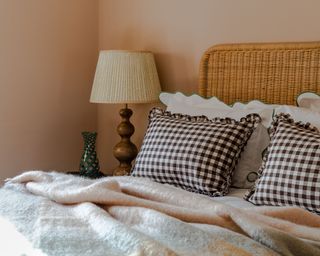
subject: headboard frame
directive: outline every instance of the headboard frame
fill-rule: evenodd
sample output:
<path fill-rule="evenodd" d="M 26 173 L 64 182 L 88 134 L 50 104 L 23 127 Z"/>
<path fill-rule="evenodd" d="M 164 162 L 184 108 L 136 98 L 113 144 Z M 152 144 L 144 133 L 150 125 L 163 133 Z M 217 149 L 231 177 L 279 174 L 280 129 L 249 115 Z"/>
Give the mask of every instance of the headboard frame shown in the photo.
<path fill-rule="evenodd" d="M 255 99 L 261 100 L 266 103 L 283 104 L 295 104 L 296 97 L 303 91 L 307 91 L 320 92 L 320 42 L 303 42 L 299 43 L 265 43 L 231 44 L 217 45 L 210 48 L 204 53 L 200 64 L 199 87 L 199 94 L 205 98 L 215 96 L 229 104 L 239 101 L 245 102 Z"/>

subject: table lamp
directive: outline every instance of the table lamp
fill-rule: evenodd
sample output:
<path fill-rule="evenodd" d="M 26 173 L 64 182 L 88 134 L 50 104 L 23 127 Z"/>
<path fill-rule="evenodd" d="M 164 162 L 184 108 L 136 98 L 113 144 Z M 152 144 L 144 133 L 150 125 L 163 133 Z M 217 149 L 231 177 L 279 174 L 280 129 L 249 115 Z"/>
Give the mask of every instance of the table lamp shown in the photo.
<path fill-rule="evenodd" d="M 130 121 L 132 110 L 128 108 L 128 104 L 139 103 L 150 103 L 158 101 L 159 94 L 161 90 L 158 76 L 153 54 L 150 52 L 142 51 L 109 50 L 107 51 L 100 51 L 90 98 L 90 102 L 97 103 L 123 103 L 125 107 L 119 111 L 122 120 L 116 129 L 122 140 L 114 146 L 113 153 L 114 157 L 119 161 L 119 166 L 113 171 L 113 175 L 126 175 L 130 174 L 132 163 L 137 154 L 137 147 L 129 140 L 134 132 L 134 127 Z"/>

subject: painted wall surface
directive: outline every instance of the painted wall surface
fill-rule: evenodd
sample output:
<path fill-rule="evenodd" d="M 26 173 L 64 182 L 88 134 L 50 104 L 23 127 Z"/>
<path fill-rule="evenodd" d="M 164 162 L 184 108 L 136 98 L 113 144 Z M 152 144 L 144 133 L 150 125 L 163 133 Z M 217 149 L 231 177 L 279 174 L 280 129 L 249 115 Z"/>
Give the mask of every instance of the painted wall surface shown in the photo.
<path fill-rule="evenodd" d="M 98 1 L 88 0 L 0 0 L 0 145 L 0 180 L 29 169 L 62 170 L 74 170 L 78 168 L 82 147 L 81 130 L 96 130 L 96 105 L 90 104 L 89 99 L 98 50 Z"/>
<path fill-rule="evenodd" d="M 259 1 L 245 0 L 240 1 L 232 0 L 100 0 L 99 14 L 99 41 L 100 49 L 117 49 L 150 50 L 155 53 L 158 70 L 163 90 L 172 92 L 181 91 L 186 93 L 197 92 L 198 67 L 201 55 L 210 45 L 221 43 L 248 42 L 306 41 L 313 40 L 320 40 L 320 17 L 319 13 L 320 7 L 320 0 L 263 0 Z M 118 164 L 112 155 L 112 148 L 119 139 L 115 130 L 120 120 L 117 112 L 121 106 L 113 105 L 100 105 L 98 109 L 98 129 L 100 138 L 98 148 L 102 165 L 108 172 Z M 152 105 L 133 105 L 134 114 L 132 121 L 137 129 L 132 141 L 140 145 L 147 122 L 147 113 Z"/>

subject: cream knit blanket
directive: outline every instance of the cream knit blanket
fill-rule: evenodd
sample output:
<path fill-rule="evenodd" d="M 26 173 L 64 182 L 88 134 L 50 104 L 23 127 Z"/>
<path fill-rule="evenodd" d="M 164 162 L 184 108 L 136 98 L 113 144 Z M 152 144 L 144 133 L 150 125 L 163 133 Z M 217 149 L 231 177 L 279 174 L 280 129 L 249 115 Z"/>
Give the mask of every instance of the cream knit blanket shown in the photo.
<path fill-rule="evenodd" d="M 46 255 L 132 255 L 241 255 L 320 255 L 320 216 L 295 207 L 253 207 L 249 209 L 239 209 L 216 202 L 206 196 L 195 194 L 167 185 L 158 184 L 143 178 L 125 177 L 108 177 L 96 180 L 91 180 L 54 172 L 30 171 L 22 174 L 8 181 L 0 191 L 0 214 L 16 226 L 18 231 L 28 239 L 34 248 L 39 249 Z M 8 255 L 0 250 L 0 255 Z"/>

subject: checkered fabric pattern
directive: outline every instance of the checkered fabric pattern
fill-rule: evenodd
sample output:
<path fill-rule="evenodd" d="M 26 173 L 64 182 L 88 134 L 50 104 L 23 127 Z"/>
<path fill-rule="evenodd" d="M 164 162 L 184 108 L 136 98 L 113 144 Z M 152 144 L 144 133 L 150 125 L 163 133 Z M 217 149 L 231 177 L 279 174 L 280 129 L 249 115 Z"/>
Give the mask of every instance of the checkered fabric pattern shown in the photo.
<path fill-rule="evenodd" d="M 298 206 L 320 215 L 320 132 L 309 124 L 296 123 L 291 119 L 290 115 L 282 113 L 276 116 L 271 127 L 271 141 L 259 172 L 259 178 L 256 182 L 254 187 L 248 192 L 245 198 L 254 204 L 259 205 L 288 206 Z"/>
<path fill-rule="evenodd" d="M 191 116 L 179 114 L 174 114 L 155 107 L 150 113 L 149 118 L 149 125 L 140 151 L 137 157 L 132 173 L 133 176 L 146 177 L 151 179 L 157 182 L 169 184 L 194 192 L 200 193 L 212 196 L 220 196 L 227 193 L 231 182 L 232 172 L 236 162 L 240 155 L 241 151 L 252 132 L 262 119 L 256 114 L 251 114 L 241 119 L 239 122 L 229 118 L 217 118 L 210 120 L 206 117 L 202 116 Z"/>

